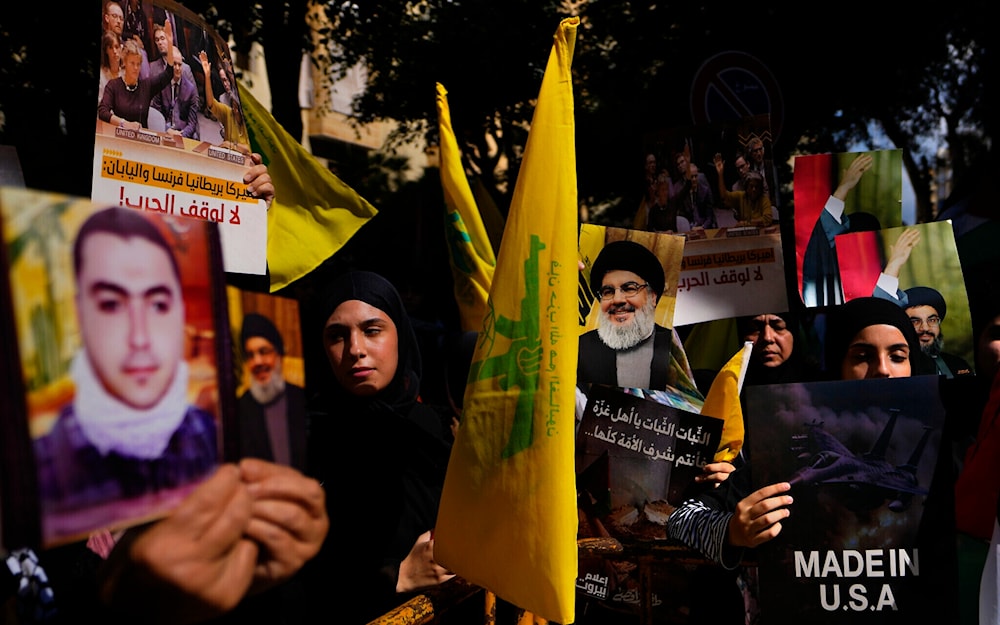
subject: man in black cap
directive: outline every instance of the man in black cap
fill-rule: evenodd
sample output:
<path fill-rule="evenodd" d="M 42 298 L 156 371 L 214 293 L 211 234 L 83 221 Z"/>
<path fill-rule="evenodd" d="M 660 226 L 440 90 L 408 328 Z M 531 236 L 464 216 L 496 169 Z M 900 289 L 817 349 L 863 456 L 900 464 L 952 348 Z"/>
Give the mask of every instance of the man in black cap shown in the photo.
<path fill-rule="evenodd" d="M 929 287 L 917 286 L 905 290 L 900 302 L 914 326 L 919 338 L 922 351 L 933 359 L 940 374 L 949 378 L 959 375 L 970 375 L 972 370 L 967 361 L 958 356 L 943 352 L 943 337 L 941 326 L 947 311 L 946 303 L 939 291 Z"/>
<path fill-rule="evenodd" d="M 238 402 L 241 455 L 261 458 L 303 470 L 305 465 L 306 425 L 304 389 L 288 382 L 283 378 L 282 365 L 285 351 L 282 337 L 272 321 L 259 313 L 250 313 L 244 316 L 240 338 L 250 385 L 239 398 Z"/>
<path fill-rule="evenodd" d="M 941 326 L 947 311 L 946 303 L 940 292 L 930 287 L 918 286 L 903 290 L 896 290 L 895 295 L 891 295 L 878 285 L 872 295 L 895 302 L 905 310 L 918 335 L 921 350 L 933 360 L 940 375 L 950 378 L 960 375 L 969 375 L 973 372 L 968 362 L 958 356 L 943 352 L 943 337 Z"/>
<path fill-rule="evenodd" d="M 597 328 L 580 335 L 577 381 L 581 385 L 596 383 L 620 387 L 662 390 L 667 386 L 677 386 L 678 371 L 683 370 L 672 350 L 674 343 L 672 331 L 655 323 L 655 308 L 665 288 L 665 275 L 660 261 L 648 248 L 634 241 L 621 240 L 606 244 L 595 259 L 590 275 L 590 287 L 601 305 Z"/>

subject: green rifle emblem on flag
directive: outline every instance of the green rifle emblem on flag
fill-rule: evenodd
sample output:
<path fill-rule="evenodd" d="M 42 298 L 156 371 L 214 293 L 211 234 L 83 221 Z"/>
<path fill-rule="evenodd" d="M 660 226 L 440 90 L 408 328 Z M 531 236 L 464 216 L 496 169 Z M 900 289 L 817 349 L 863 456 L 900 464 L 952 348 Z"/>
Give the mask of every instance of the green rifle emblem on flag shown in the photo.
<path fill-rule="evenodd" d="M 474 361 L 470 368 L 469 380 L 474 382 L 496 377 L 501 390 L 508 391 L 514 388 L 519 388 L 514 419 L 508 441 L 502 453 L 502 458 L 508 458 L 531 447 L 533 437 L 533 417 L 534 399 L 539 383 L 539 373 L 543 354 L 540 335 L 539 252 L 546 247 L 536 235 L 531 235 L 529 257 L 524 263 L 524 276 L 525 294 L 521 301 L 521 319 L 517 320 L 496 314 L 491 296 L 482 339 L 490 345 L 483 359 Z M 511 340 L 508 351 L 501 354 L 491 354 L 498 334 Z"/>

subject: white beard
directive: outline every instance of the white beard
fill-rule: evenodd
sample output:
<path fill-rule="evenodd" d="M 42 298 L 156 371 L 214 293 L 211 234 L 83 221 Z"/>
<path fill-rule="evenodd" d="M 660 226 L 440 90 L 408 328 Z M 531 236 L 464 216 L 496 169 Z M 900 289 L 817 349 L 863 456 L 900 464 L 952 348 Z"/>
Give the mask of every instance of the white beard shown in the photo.
<path fill-rule="evenodd" d="M 270 376 L 266 382 L 261 383 L 251 376 L 250 381 L 249 391 L 252 397 L 259 403 L 263 405 L 267 405 L 273 401 L 285 391 L 285 382 L 282 372 L 282 361 L 279 359 L 272 370 Z"/>
<path fill-rule="evenodd" d="M 634 347 L 650 336 L 655 328 L 655 310 L 656 304 L 653 298 L 647 298 L 646 302 L 642 308 L 634 309 L 633 319 L 629 323 L 623 324 L 616 324 L 610 321 L 608 314 L 602 312 L 598 317 L 598 323 L 597 328 L 599 337 L 609 347 L 615 350 L 624 350 Z"/>

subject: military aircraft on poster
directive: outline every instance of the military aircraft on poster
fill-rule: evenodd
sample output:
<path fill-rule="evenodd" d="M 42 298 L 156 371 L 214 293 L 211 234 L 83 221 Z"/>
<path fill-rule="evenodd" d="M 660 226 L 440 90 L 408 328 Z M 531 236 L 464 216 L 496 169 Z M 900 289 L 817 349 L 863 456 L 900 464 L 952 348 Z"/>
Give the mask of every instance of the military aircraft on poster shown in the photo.
<path fill-rule="evenodd" d="M 932 429 L 927 427 L 906 463 L 896 466 L 886 460 L 886 453 L 900 410 L 890 409 L 890 417 L 870 452 L 859 454 L 851 451 L 823 426 L 822 421 L 806 424 L 808 431 L 804 434 L 794 435 L 792 449 L 803 464 L 788 480 L 792 485 L 827 486 L 838 488 L 846 505 L 856 510 L 872 510 L 887 502 L 890 510 L 900 513 L 908 508 L 914 495 L 926 495 L 928 491 L 918 484 L 917 468 Z"/>

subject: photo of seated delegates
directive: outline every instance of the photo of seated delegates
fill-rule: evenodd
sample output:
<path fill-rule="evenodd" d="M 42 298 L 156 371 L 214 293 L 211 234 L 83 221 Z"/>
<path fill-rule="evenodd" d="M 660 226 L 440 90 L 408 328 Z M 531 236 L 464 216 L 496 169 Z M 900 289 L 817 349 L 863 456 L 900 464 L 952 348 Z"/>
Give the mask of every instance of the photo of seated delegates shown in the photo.
<path fill-rule="evenodd" d="M 164 515 L 219 464 L 221 457 L 222 410 L 219 397 L 233 384 L 219 377 L 221 355 L 212 337 L 217 335 L 221 303 L 213 296 L 214 280 L 222 280 L 221 259 L 213 257 L 215 230 L 202 222 L 184 222 L 184 229 L 162 217 L 120 207 L 104 208 L 83 200 L 73 204 L 33 198 L 34 216 L 19 215 L 18 227 L 7 234 L 28 244 L 28 248 L 8 247 L 16 328 L 28 393 L 26 423 L 36 462 L 42 544 L 51 545 L 74 541 L 99 528 L 119 529 Z M 5 231 L 12 227 L 9 211 L 28 205 L 29 198 L 10 201 L 3 201 Z M 39 327 L 51 325 L 48 342 L 37 343 Z M 40 245 L 48 246 L 41 266 L 33 250 Z M 59 223 L 65 238 L 51 230 L 52 219 Z M 73 269 L 64 281 L 59 276 L 63 267 Z"/>
<path fill-rule="evenodd" d="M 241 105 L 238 97 L 231 87 L 233 79 L 229 76 L 229 65 L 218 60 L 227 58 L 221 50 L 217 51 L 215 65 L 220 70 L 225 92 L 216 97 L 213 85 L 213 63 L 207 52 L 203 50 L 198 56 L 204 75 L 204 86 L 206 106 L 220 125 L 220 145 L 249 155 L 249 138 L 246 128 Z M 214 142 L 209 133 L 203 133 L 203 139 Z M 229 102 L 222 102 L 223 98 Z"/>
<path fill-rule="evenodd" d="M 837 305 L 845 301 L 836 249 L 836 236 L 846 233 L 877 230 L 902 225 L 902 154 L 900 150 L 796 156 L 794 171 L 795 248 L 799 290 L 806 307 Z"/>
<path fill-rule="evenodd" d="M 918 333 L 922 351 L 933 359 L 940 374 L 948 378 L 973 374 L 970 364 L 974 359 L 974 352 L 970 308 L 953 229 L 949 222 L 940 221 L 904 227 L 886 228 L 876 232 L 864 232 L 837 236 L 837 252 L 845 298 L 850 299 L 872 295 L 892 301 L 905 310 Z"/>
<path fill-rule="evenodd" d="M 140 76 L 144 53 L 142 46 L 134 39 L 128 39 L 122 46 L 123 75 L 107 82 L 98 109 L 98 116 L 100 120 L 122 128 L 137 130 L 148 127 L 149 110 L 153 97 L 169 86 L 174 70 L 163 69 L 146 77 Z M 172 28 L 168 25 L 163 28 L 168 45 L 167 60 L 172 69 L 174 45 Z"/>
<path fill-rule="evenodd" d="M 200 101 L 195 83 L 183 76 L 183 69 L 186 65 L 178 48 L 173 46 L 173 64 L 170 68 L 171 80 L 168 86 L 154 96 L 150 105 L 161 117 L 161 126 L 153 128 L 193 139 L 200 139 L 199 124 Z M 157 68 L 158 62 L 154 62 L 153 66 Z"/>
<path fill-rule="evenodd" d="M 644 192 L 632 223 L 632 229 L 685 234 L 690 240 L 725 236 L 723 229 L 740 226 L 766 227 L 776 223 L 779 217 L 776 202 L 770 198 L 776 195 L 775 170 L 770 158 L 764 158 L 763 149 L 770 144 L 769 118 L 765 114 L 731 121 L 670 128 L 647 137 L 644 142 Z M 745 177 L 753 173 L 760 176 L 759 194 L 755 194 L 755 212 L 740 209 L 739 199 L 745 191 Z M 716 155 L 732 167 L 719 176 Z M 737 193 L 737 197 L 726 199 L 726 194 Z M 755 150 L 759 160 L 751 156 L 751 149 Z"/>

